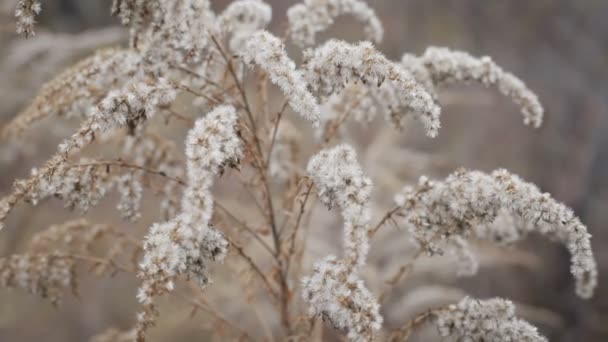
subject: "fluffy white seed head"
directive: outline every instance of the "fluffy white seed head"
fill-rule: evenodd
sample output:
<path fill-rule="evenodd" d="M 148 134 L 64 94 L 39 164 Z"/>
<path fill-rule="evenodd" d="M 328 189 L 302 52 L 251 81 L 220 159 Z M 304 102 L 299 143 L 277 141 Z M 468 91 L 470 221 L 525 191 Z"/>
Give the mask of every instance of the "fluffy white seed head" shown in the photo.
<path fill-rule="evenodd" d="M 481 229 L 492 229 L 497 226 L 492 224 L 498 216 L 507 213 L 528 223 L 516 226 L 518 239 L 532 230 L 564 244 L 571 253 L 571 271 L 576 281 L 576 290 L 578 295 L 584 298 L 591 297 L 597 282 L 597 268 L 590 244 L 590 235 L 585 227 L 569 208 L 553 199 L 549 194 L 541 192 L 535 185 L 526 182 L 505 170 L 497 170 L 490 174 L 477 171 L 459 171 L 451 175 L 445 181 L 432 181 L 425 177 L 421 177 L 418 188 L 407 187 L 396 199 L 398 205 L 402 207 L 405 222 L 410 226 L 415 237 L 432 252 L 438 247 L 434 242 L 445 236 L 458 235 L 466 237 L 472 234 L 479 238 L 497 238 L 499 242 L 509 242 L 501 237 L 508 236 L 510 241 L 515 240 L 514 231 L 504 232 L 502 228 L 497 233 L 487 232 L 479 233 Z"/>
<path fill-rule="evenodd" d="M 447 48 L 429 47 L 420 58 L 427 70 L 435 85 L 457 82 L 468 82 L 475 81 L 487 86 L 495 85 L 501 93 L 510 98 L 521 107 L 525 124 L 537 127 L 541 125 L 544 111 L 537 97 L 520 79 L 505 71 L 487 56 L 476 58 L 465 52 L 451 50 Z"/>
<path fill-rule="evenodd" d="M 307 167 L 307 171 L 317 187 L 318 195 L 322 202 L 330 208 L 337 206 L 341 209 L 344 222 L 344 239 L 345 259 L 357 267 L 364 265 L 369 248 L 368 233 L 371 216 L 369 206 L 372 187 L 372 181 L 364 175 L 363 171 L 357 161 L 356 153 L 352 147 L 344 144 L 330 149 L 323 150 L 311 158 Z"/>
<path fill-rule="evenodd" d="M 152 117 L 156 112 L 158 107 L 169 105 L 176 97 L 176 87 L 166 79 L 160 78 L 155 83 L 141 82 L 137 82 L 128 84 L 123 88 L 119 90 L 112 90 L 106 96 L 94 109 L 90 115 L 98 129 L 105 130 L 109 128 L 135 124 L 140 121 Z"/>
<path fill-rule="evenodd" d="M 297 70 L 295 64 L 287 55 L 284 45 L 279 38 L 266 31 L 261 31 L 252 35 L 247 41 L 242 52 L 242 56 L 245 62 L 257 65 L 269 75 L 271 82 L 275 84 L 280 88 L 287 98 L 292 109 L 306 119 L 312 121 L 315 125 L 319 123 L 320 110 L 315 97 L 307 90 L 306 83 L 301 72 Z"/>
<path fill-rule="evenodd" d="M 143 282 L 139 290 L 138 299 L 144 307 L 138 318 L 138 336 L 143 336 L 144 332 L 153 322 L 157 314 L 152 298 L 173 290 L 173 280 L 180 275 L 196 280 L 201 287 L 209 283 L 208 266 L 211 262 L 223 260 L 229 244 L 222 233 L 214 229 L 210 224 L 213 207 L 213 199 L 211 191 L 214 176 L 222 172 L 225 166 L 234 166 L 241 158 L 241 147 L 236 126 L 238 117 L 234 108 L 230 106 L 219 106 L 202 118 L 198 120 L 188 134 L 186 142 L 188 185 L 183 195 L 181 212 L 170 221 L 153 225 L 144 241 L 144 258 L 140 265 Z"/>
<path fill-rule="evenodd" d="M 442 337 L 453 337 L 467 341 L 486 342 L 520 341 L 525 342 L 547 342 L 546 338 L 538 333 L 538 329 L 525 321 L 515 317 L 515 307 L 512 302 L 498 298 L 486 300 L 481 300 L 465 297 L 456 305 L 451 305 L 448 309 L 440 311 L 437 316 L 436 325 Z"/>
<path fill-rule="evenodd" d="M 341 92 L 350 82 L 361 82 L 369 87 L 381 87 L 385 81 L 391 82 L 398 90 L 398 95 L 412 110 L 425 127 L 428 135 L 432 137 L 437 135 L 440 125 L 439 118 L 441 111 L 434 99 L 404 68 L 389 60 L 368 42 L 363 42 L 356 44 L 350 44 L 343 41 L 330 40 L 310 53 L 306 62 L 306 78 L 310 87 L 322 96 L 326 97 L 334 93 Z"/>
<path fill-rule="evenodd" d="M 17 20 L 17 33 L 22 34 L 27 37 L 33 36 L 35 34 L 34 29 L 36 16 L 41 12 L 41 3 L 37 0 L 19 0 L 15 12 L 15 16 Z"/>
<path fill-rule="evenodd" d="M 304 1 L 289 8 L 287 14 L 292 39 L 298 46 L 303 47 L 315 45 L 315 38 L 316 34 L 326 29 L 333 24 L 336 17 L 343 15 L 351 15 L 364 24 L 365 38 L 379 44 L 383 37 L 383 28 L 381 23 L 375 12 L 365 1 L 359 0 L 304 0 Z"/>
<path fill-rule="evenodd" d="M 373 295 L 365 286 L 363 282 L 356 273 L 351 272 L 348 266 L 334 256 L 329 256 L 315 263 L 313 273 L 310 277 L 306 277 L 302 280 L 303 292 L 303 299 L 310 304 L 309 313 L 312 316 L 318 315 L 329 321 L 335 328 L 344 332 L 350 341 L 369 341 L 373 339 L 373 333 L 381 328 L 383 319 L 379 312 L 379 305 Z"/>
<path fill-rule="evenodd" d="M 260 0 L 240 0 L 230 3 L 218 18 L 218 27 L 225 33 L 230 35 L 229 47 L 233 52 L 238 52 L 248 38 L 256 31 L 265 28 L 270 22 L 272 18 L 272 7 Z"/>

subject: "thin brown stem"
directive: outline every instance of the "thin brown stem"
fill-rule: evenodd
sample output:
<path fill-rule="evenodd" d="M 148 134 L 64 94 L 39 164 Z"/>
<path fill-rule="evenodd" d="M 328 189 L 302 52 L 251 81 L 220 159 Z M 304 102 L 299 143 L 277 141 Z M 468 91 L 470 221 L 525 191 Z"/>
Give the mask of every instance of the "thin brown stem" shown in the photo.
<path fill-rule="evenodd" d="M 309 183 L 303 199 L 300 204 L 299 212 L 296 221 L 294 228 L 291 235 L 288 239 L 290 244 L 287 256 L 286 273 L 289 271 L 290 264 L 293 257 L 295 253 L 295 242 L 297 239 L 297 234 L 301 225 L 301 222 L 304 215 L 306 205 L 310 196 L 313 187 L 313 183 L 309 181 Z"/>
<path fill-rule="evenodd" d="M 405 323 L 402 327 L 395 331 L 393 333 L 389 339 L 389 341 L 393 342 L 400 341 L 408 341 L 409 338 L 413 330 L 432 319 L 436 315 L 440 309 L 430 309 L 417 315 L 412 319 Z"/>
<path fill-rule="evenodd" d="M 218 321 L 225 325 L 233 331 L 238 332 L 239 336 L 249 341 L 256 341 L 247 332 L 241 329 L 238 325 L 231 322 L 225 318 L 216 310 L 210 307 L 208 304 L 192 298 L 188 296 L 182 294 L 176 293 L 176 295 L 182 299 L 187 302 L 196 309 L 200 309 L 204 311 L 212 316 Z"/>
<path fill-rule="evenodd" d="M 177 183 L 183 186 L 187 186 L 186 182 L 178 178 L 172 177 L 168 175 L 163 171 L 151 169 L 146 167 L 134 164 L 129 164 L 119 159 L 117 160 L 107 161 L 101 160 L 93 162 L 86 163 L 72 164 L 67 167 L 74 167 L 101 166 L 114 166 L 124 168 L 135 169 L 143 171 L 150 174 L 161 176 L 169 180 Z"/>
<path fill-rule="evenodd" d="M 238 253 L 250 266 L 263 282 L 267 288 L 270 294 L 274 297 L 278 297 L 278 296 L 275 290 L 268 279 L 251 257 L 245 253 L 244 248 L 230 239 L 230 244 L 236 249 Z"/>
<path fill-rule="evenodd" d="M 286 108 L 287 108 L 288 102 L 286 99 L 278 112 L 276 117 L 274 121 L 273 131 L 272 132 L 271 141 L 268 149 L 266 162 L 265 164 L 267 169 L 269 166 L 272 153 L 275 143 L 278 130 L 280 122 L 282 118 L 282 116 Z"/>
<path fill-rule="evenodd" d="M 381 227 L 383 227 L 386 222 L 390 220 L 393 216 L 399 212 L 402 208 L 401 206 L 395 206 L 384 215 L 381 219 L 373 228 L 369 230 L 368 234 L 369 238 L 372 238 L 378 231 Z"/>
<path fill-rule="evenodd" d="M 215 206 L 220 209 L 233 221 L 238 224 L 241 228 L 247 232 L 263 246 L 265 250 L 267 250 L 274 258 L 275 256 L 273 249 L 261 238 L 260 238 L 259 234 L 254 231 L 245 223 L 240 220 L 233 214 L 223 205 L 216 201 Z"/>

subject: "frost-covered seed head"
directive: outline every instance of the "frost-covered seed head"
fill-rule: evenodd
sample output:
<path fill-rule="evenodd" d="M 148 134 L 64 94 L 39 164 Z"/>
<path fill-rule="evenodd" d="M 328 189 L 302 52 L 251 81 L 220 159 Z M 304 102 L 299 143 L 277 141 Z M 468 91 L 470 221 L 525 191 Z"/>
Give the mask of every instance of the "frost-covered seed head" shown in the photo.
<path fill-rule="evenodd" d="M 487 56 L 476 58 L 465 52 L 451 50 L 447 48 L 429 47 L 420 58 L 422 62 L 426 67 L 435 85 L 447 83 L 477 81 L 486 86 L 495 85 L 502 94 L 509 97 L 520 106 L 524 117 L 524 123 L 536 127 L 541 126 L 544 111 L 537 97 L 520 79 L 505 71 Z"/>

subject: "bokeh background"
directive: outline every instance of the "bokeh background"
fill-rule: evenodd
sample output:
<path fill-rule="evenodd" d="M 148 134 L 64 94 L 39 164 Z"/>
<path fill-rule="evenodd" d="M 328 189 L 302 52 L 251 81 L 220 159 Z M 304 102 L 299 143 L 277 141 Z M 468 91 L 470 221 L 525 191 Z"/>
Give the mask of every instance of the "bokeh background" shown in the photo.
<path fill-rule="evenodd" d="M 542 128 L 535 130 L 522 125 L 517 107 L 494 91 L 475 86 L 459 87 L 446 90 L 442 129 L 438 138 L 430 140 L 417 131 L 407 132 L 398 138 L 399 145 L 383 151 L 398 154 L 400 146 L 440 161 L 428 172 L 441 177 L 459 166 L 487 171 L 504 167 L 539 185 L 542 189 L 572 207 L 588 226 L 593 236 L 592 244 L 599 264 L 600 279 L 598 291 L 591 301 L 583 301 L 574 296 L 572 280 L 568 269 L 569 255 L 563 247 L 538 239 L 528 240 L 523 246 L 541 257 L 543 265 L 533 271 L 517 267 L 485 269 L 480 275 L 459 283 L 477 297 L 504 296 L 548 310 L 560 317 L 559 323 L 540 327 L 552 341 L 608 341 L 608 141 L 608 0 L 552 0 L 514 1 L 370 0 L 385 25 L 385 38 L 380 47 L 390 58 L 399 59 L 403 52 L 422 53 L 429 44 L 468 51 L 474 55 L 490 55 L 497 63 L 521 78 L 538 95 L 546 110 L 546 119 Z M 110 0 L 62 0 L 44 1 L 36 40 L 44 40 L 47 34 L 66 35 L 62 43 L 48 46 L 26 42 L 12 33 L 11 1 L 4 0 L 0 5 L 5 12 L 0 19 L 0 124 L 7 121 L 27 104 L 45 80 L 97 46 L 115 44 L 125 40 L 126 33 L 109 14 Z M 58 309 L 34 297 L 0 290 L 0 341 L 80 341 L 110 325 L 128 327 L 133 319 L 134 298 L 126 296 L 136 280 L 118 277 L 112 280 L 88 279 L 81 284 L 83 296 L 95 289 L 96 298 L 70 299 Z M 27 146 L 27 156 L 5 156 L 0 162 L 0 194 L 7 193 L 13 180 L 21 176 L 51 153 L 62 135 L 61 128 L 58 132 L 40 131 Z M 61 205 L 56 203 L 36 210 L 36 215 L 26 215 L 26 209 L 18 211 L 11 223 L 11 229 L 0 234 L 0 256 L 12 253 L 34 232 L 47 224 L 51 214 L 55 223 L 71 214 L 56 214 Z M 361 37 L 360 26 L 349 18 L 341 18 L 338 25 L 322 35 L 322 39 L 332 36 L 354 41 Z M 277 32 L 285 27 L 284 12 L 294 1 L 265 0 L 273 5 L 273 27 Z M 106 42 L 85 38 L 75 41 L 69 35 L 104 28 Z M 402 172 L 402 179 L 414 179 L 427 165 L 409 165 Z M 215 9 L 221 10 L 228 1 L 213 1 Z M 98 215 L 107 219 L 102 210 Z"/>

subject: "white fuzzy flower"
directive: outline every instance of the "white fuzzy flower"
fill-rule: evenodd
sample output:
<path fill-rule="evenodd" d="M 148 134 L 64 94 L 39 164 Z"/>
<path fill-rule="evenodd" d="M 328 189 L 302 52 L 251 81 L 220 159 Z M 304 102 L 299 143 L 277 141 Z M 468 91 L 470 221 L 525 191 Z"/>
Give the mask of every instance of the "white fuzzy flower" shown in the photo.
<path fill-rule="evenodd" d="M 17 33 L 25 35 L 27 37 L 35 35 L 34 26 L 36 22 L 35 17 L 40 13 L 41 9 L 41 3 L 37 0 L 19 0 L 15 12 L 15 16 L 17 20 Z"/>
<path fill-rule="evenodd" d="M 176 277 L 182 275 L 194 279 L 203 287 L 208 283 L 208 264 L 214 261 L 222 261 L 227 251 L 228 243 L 222 234 L 210 225 L 213 207 L 213 199 L 211 191 L 214 176 L 222 171 L 224 167 L 236 164 L 241 156 L 241 147 L 236 128 L 238 117 L 234 108 L 229 106 L 219 106 L 198 121 L 188 134 L 186 144 L 188 186 L 183 195 L 181 212 L 170 221 L 153 225 L 144 241 L 144 257 L 140 266 L 143 282 L 138 294 L 138 299 L 144 306 L 144 311 L 140 313 L 138 321 L 138 336 L 143 336 L 144 331 L 151 325 L 157 312 L 151 299 L 173 289 L 173 282 Z"/>
<path fill-rule="evenodd" d="M 425 127 L 429 136 L 436 136 L 440 125 L 439 118 L 441 110 L 434 100 L 433 96 L 426 91 L 404 68 L 392 62 L 374 48 L 370 42 L 362 42 L 355 45 L 336 40 L 331 40 L 311 52 L 306 63 L 306 77 L 310 87 L 324 96 L 341 91 L 351 82 L 361 82 L 371 88 L 382 86 L 385 81 L 390 81 L 398 91 L 398 95 L 412 110 Z"/>
<path fill-rule="evenodd" d="M 309 312 L 311 316 L 318 315 L 328 320 L 337 329 L 345 332 L 350 341 L 367 341 L 372 340 L 374 331 L 381 329 L 383 319 L 379 312 L 379 306 L 374 296 L 365 286 L 363 282 L 356 273 L 351 272 L 349 267 L 341 261 L 337 260 L 335 256 L 329 256 L 315 263 L 313 273 L 310 277 L 306 277 L 302 280 L 303 292 L 303 299 L 310 304 Z"/>
<path fill-rule="evenodd" d="M 0 286 L 4 287 L 19 288 L 48 299 L 55 305 L 61 300 L 62 294 L 66 289 L 71 289 L 75 292 L 76 284 L 76 280 L 74 274 L 74 261 L 69 258 L 51 255 L 42 255 L 14 254 L 8 257 L 0 259 Z"/>
<path fill-rule="evenodd" d="M 242 56 L 246 63 L 256 64 L 270 75 L 270 80 L 280 88 L 287 98 L 292 109 L 306 119 L 312 121 L 314 125 L 319 122 L 320 110 L 316 99 L 306 88 L 306 83 L 301 72 L 296 69 L 296 64 L 286 55 L 285 46 L 280 39 L 265 31 L 261 31 L 252 35 L 247 41 L 243 50 Z"/>
<path fill-rule="evenodd" d="M 94 109 L 90 115 L 99 129 L 104 130 L 113 127 L 119 127 L 128 124 L 133 125 L 142 120 L 148 119 L 154 115 L 159 106 L 165 106 L 171 103 L 176 97 L 176 87 L 167 80 L 162 78 L 153 83 L 141 82 L 130 83 L 120 90 L 112 90 L 106 96 Z"/>
<path fill-rule="evenodd" d="M 509 97 L 520 106 L 524 117 L 524 123 L 537 127 L 541 125 L 544 111 L 536 95 L 526 87 L 522 81 L 510 73 L 505 71 L 493 62 L 491 58 L 487 56 L 476 58 L 465 52 L 451 50 L 447 48 L 428 47 L 420 59 L 427 69 L 435 85 L 448 83 L 477 81 L 486 86 L 495 85 L 502 94 Z"/>
<path fill-rule="evenodd" d="M 266 31 L 261 31 L 252 35 L 245 44 L 242 55 L 245 62 L 257 65 L 269 74 L 271 82 L 275 84 L 282 90 L 289 102 L 292 109 L 303 117 L 317 124 L 320 116 L 320 109 L 314 96 L 307 90 L 305 81 L 301 72 L 297 70 L 295 64 L 287 55 L 284 45 L 279 38 Z"/>
<path fill-rule="evenodd" d="M 218 18 L 218 27 L 224 32 L 229 33 L 231 37 L 229 42 L 229 46 L 232 51 L 238 52 L 246 40 L 256 31 L 265 28 L 270 22 L 272 18 L 272 7 L 260 0 L 239 0 L 230 3 Z"/>
<path fill-rule="evenodd" d="M 123 218 L 128 220 L 135 221 L 141 216 L 140 212 L 140 208 L 143 192 L 143 187 L 137 172 L 130 172 L 120 176 L 117 180 L 116 187 L 120 195 L 120 199 L 117 207 Z"/>
<path fill-rule="evenodd" d="M 383 28 L 381 23 L 375 12 L 365 1 L 359 0 L 304 0 L 303 3 L 297 4 L 289 8 L 287 12 L 291 35 L 294 42 L 301 47 L 311 46 L 315 44 L 315 38 L 316 34 L 328 28 L 334 21 L 336 17 L 343 15 L 350 14 L 364 24 L 365 38 L 379 44 L 383 36 Z"/>
<path fill-rule="evenodd" d="M 353 148 L 347 145 L 340 145 L 330 149 L 323 150 L 311 158 L 307 170 L 316 185 L 319 197 L 328 207 L 339 206 L 344 219 L 344 258 L 339 260 L 334 256 L 329 256 L 314 265 L 313 275 L 303 279 L 303 299 L 310 304 L 309 314 L 318 315 L 329 320 L 335 328 L 344 331 L 350 341 L 366 341 L 373 338 L 373 331 L 381 329 L 382 319 L 379 313 L 379 304 L 360 279 L 358 272 L 365 263 L 369 247 L 368 237 L 370 216 L 369 203 L 372 185 L 371 180 L 364 175 L 356 159 L 356 154 Z"/>
<path fill-rule="evenodd" d="M 320 200 L 330 208 L 337 206 L 341 209 L 344 220 L 344 247 L 346 260 L 358 268 L 364 264 L 369 249 L 368 232 L 371 215 L 369 207 L 372 185 L 371 180 L 365 176 L 356 159 L 356 153 L 350 145 L 339 145 L 334 148 L 323 150 L 310 159 L 307 169 L 308 173 L 315 183 Z"/>
<path fill-rule="evenodd" d="M 497 226 L 491 224 L 500 215 L 507 213 L 528 223 L 516 226 L 518 238 L 527 235 L 531 230 L 563 243 L 571 253 L 571 272 L 576 280 L 576 290 L 578 295 L 584 298 L 590 298 L 597 283 L 597 270 L 590 243 L 590 235 L 585 227 L 569 208 L 553 199 L 549 194 L 543 193 L 534 185 L 526 182 L 505 170 L 498 170 L 490 174 L 474 171 L 459 171 L 451 175 L 444 181 L 430 181 L 425 177 L 421 177 L 418 188 L 406 187 L 398 197 L 398 203 L 403 209 L 403 219 L 411 226 L 414 236 L 433 252 L 436 248 L 435 240 L 444 236 L 459 235 L 466 237 L 473 233 L 479 238 L 497 238 L 499 242 L 509 242 L 502 238 L 507 235 L 510 241 L 515 240 L 514 231 L 504 232 L 501 227 L 499 232 L 479 232 L 482 228 L 491 229 Z"/>
<path fill-rule="evenodd" d="M 89 164 L 91 160 L 83 158 L 79 163 L 86 166 L 73 166 L 66 163 L 59 165 L 52 174 L 46 177 L 41 177 L 37 168 L 32 170 L 32 178 L 40 177 L 39 181 L 35 188 L 31 189 L 27 196 L 27 200 L 35 205 L 42 200 L 52 197 L 56 197 L 62 199 L 65 203 L 66 207 L 72 209 L 78 209 L 83 212 L 87 211 L 98 203 L 113 186 L 113 180 L 104 168 Z"/>
<path fill-rule="evenodd" d="M 498 298 L 486 300 L 479 300 L 466 297 L 457 304 L 437 313 L 437 320 L 436 324 L 442 337 L 450 336 L 468 341 L 485 342 L 519 341 L 524 342 L 547 342 L 546 338 L 539 334 L 538 329 L 525 321 L 515 317 L 515 307 L 510 301 Z"/>

